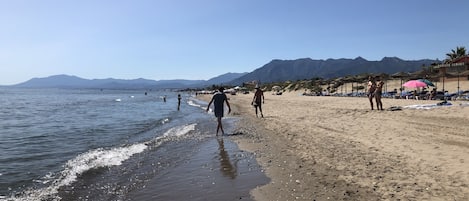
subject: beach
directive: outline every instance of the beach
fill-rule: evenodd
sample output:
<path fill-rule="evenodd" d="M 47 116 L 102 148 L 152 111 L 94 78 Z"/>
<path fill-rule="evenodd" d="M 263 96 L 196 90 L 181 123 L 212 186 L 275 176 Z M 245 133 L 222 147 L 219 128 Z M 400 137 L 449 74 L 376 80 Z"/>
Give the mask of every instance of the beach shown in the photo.
<path fill-rule="evenodd" d="M 137 90 L 108 90 L 42 89 L 12 89 L 0 90 L 4 97 L 0 113 L 6 114 L 0 117 L 0 150 L 0 201 L 63 200 L 91 200 L 95 201 L 118 200 L 189 200 L 193 201 L 216 200 L 253 200 L 250 191 L 269 182 L 253 154 L 239 149 L 236 143 L 231 140 L 231 135 L 215 136 L 216 121 L 213 117 L 213 112 L 206 113 L 207 102 L 195 100 L 191 94 L 162 91 L 145 92 Z M 236 134 L 236 123 L 240 118 L 228 115 L 224 120 L 224 130 L 230 134 Z M 181 93 L 182 103 L 178 110 L 178 97 Z"/>
<path fill-rule="evenodd" d="M 469 114 L 469 108 L 466 101 L 450 101 L 452 106 L 436 106 L 439 101 L 395 99 L 382 99 L 385 110 L 393 106 L 402 110 L 390 111 L 371 110 L 367 99 L 355 97 L 309 96 L 301 96 L 302 90 L 275 95 L 265 91 L 264 118 L 256 118 L 251 102 L 253 94 L 229 95 L 233 111 L 231 115 L 241 117 L 238 127 L 238 135 L 229 137 L 237 143 L 240 149 L 252 152 L 271 180 L 269 184 L 257 187 L 251 193 L 254 199 L 259 201 L 284 200 L 469 200 Z M 406 106 L 424 105 L 435 104 L 427 109 L 413 109 Z M 211 95 L 200 95 L 200 99 L 208 100 Z"/>

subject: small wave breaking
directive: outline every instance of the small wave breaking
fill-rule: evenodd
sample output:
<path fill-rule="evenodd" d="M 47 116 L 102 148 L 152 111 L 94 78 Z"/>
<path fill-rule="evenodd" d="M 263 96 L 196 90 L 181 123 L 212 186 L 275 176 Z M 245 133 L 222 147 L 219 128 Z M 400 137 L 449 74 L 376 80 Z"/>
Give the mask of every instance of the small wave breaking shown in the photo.
<path fill-rule="evenodd" d="M 163 135 L 157 137 L 151 141 L 107 149 L 103 148 L 94 149 L 79 155 L 66 163 L 63 170 L 56 176 L 46 175 L 43 179 L 35 181 L 49 186 L 37 189 L 32 189 L 25 191 L 18 196 L 12 197 L 0 196 L 0 200 L 11 201 L 51 200 L 57 201 L 62 199 L 56 195 L 61 187 L 69 185 L 77 181 L 78 177 L 89 170 L 106 167 L 118 166 L 120 165 L 134 155 L 145 151 L 150 145 L 155 146 L 159 146 L 165 142 L 184 136 L 195 130 L 197 123 L 178 126 L 168 129 Z"/>

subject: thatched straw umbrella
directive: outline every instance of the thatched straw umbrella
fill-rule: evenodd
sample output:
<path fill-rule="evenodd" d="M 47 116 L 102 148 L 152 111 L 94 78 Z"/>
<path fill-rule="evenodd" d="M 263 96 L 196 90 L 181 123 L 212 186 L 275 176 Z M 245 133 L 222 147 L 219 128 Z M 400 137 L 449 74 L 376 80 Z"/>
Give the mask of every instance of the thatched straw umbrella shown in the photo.
<path fill-rule="evenodd" d="M 426 73 L 424 70 L 420 70 L 409 74 L 409 78 L 412 79 L 418 79 L 425 78 L 427 74 Z"/>
<path fill-rule="evenodd" d="M 387 81 L 389 78 L 391 76 L 385 73 L 379 73 L 381 74 L 377 74 L 376 76 L 381 78 L 382 81 L 385 81 L 385 85 L 384 90 L 386 94 L 387 91 Z"/>
<path fill-rule="evenodd" d="M 366 87 L 364 86 L 363 85 L 366 85 L 367 82 L 369 77 L 373 75 L 370 74 L 362 74 L 354 76 L 356 77 L 356 81 L 357 83 L 361 83 L 362 85 L 364 90 L 366 90 Z M 357 87 L 357 94 L 359 90 L 358 84 Z"/>
<path fill-rule="evenodd" d="M 353 77 L 351 76 L 348 76 L 341 78 L 341 82 L 345 85 L 345 94 L 346 94 L 348 93 L 347 88 L 347 83 L 353 82 Z"/>
<path fill-rule="evenodd" d="M 402 96 L 403 87 L 402 89 L 403 80 L 404 78 L 408 78 L 410 76 L 409 73 L 403 72 L 397 72 L 399 73 L 392 74 L 391 77 L 395 78 L 399 78 L 400 80 L 400 93 L 401 93 L 400 95 Z"/>
<path fill-rule="evenodd" d="M 450 76 L 452 75 L 443 71 L 442 70 L 439 74 L 440 77 L 442 77 L 442 90 L 444 94 L 445 92 L 445 76 L 446 78 L 449 74 Z"/>
<path fill-rule="evenodd" d="M 409 73 L 405 72 L 397 72 L 399 73 L 392 74 L 391 77 L 396 78 L 404 78 L 409 77 Z"/>

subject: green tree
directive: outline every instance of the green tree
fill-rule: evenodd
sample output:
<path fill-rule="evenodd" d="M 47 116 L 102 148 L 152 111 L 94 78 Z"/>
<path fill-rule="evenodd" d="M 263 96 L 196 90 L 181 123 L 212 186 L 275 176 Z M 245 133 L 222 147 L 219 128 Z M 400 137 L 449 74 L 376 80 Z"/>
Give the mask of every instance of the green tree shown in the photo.
<path fill-rule="evenodd" d="M 446 54 L 447 58 L 446 59 L 446 63 L 449 63 L 456 59 L 466 56 L 467 54 L 466 48 L 462 46 L 460 47 L 457 46 L 456 49 L 452 49 L 451 52 Z"/>

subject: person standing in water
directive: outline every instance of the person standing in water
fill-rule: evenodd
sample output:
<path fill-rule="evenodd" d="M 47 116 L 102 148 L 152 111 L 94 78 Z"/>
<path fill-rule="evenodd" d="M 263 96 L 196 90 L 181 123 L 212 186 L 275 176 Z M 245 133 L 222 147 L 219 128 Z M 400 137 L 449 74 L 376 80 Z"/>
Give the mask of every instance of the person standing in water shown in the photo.
<path fill-rule="evenodd" d="M 256 84 L 255 90 L 256 88 L 256 91 L 254 95 L 253 100 L 251 104 L 255 107 L 256 117 L 258 117 L 258 107 L 261 114 L 261 118 L 262 116 L 263 118 L 262 105 L 264 102 L 264 95 L 262 90 Z"/>
<path fill-rule="evenodd" d="M 367 88 L 367 95 L 371 106 L 371 110 L 375 109 L 374 108 L 373 103 L 373 99 L 376 88 L 376 84 L 374 80 L 370 75 L 369 78 Z"/>
<path fill-rule="evenodd" d="M 229 110 L 228 111 L 228 115 L 231 111 L 231 108 L 227 98 L 226 94 L 223 93 L 224 89 L 223 87 L 220 87 L 216 93 L 213 96 L 207 107 L 206 111 L 208 112 L 210 107 L 213 102 L 214 104 L 214 113 L 217 118 L 217 130 L 216 135 L 218 136 L 219 131 L 221 130 L 223 136 L 224 132 L 221 120 L 224 115 L 224 104 L 226 101 L 226 104 Z"/>
<path fill-rule="evenodd" d="M 182 95 L 178 94 L 178 105 L 177 110 L 179 111 L 180 110 L 181 100 L 181 96 Z"/>

